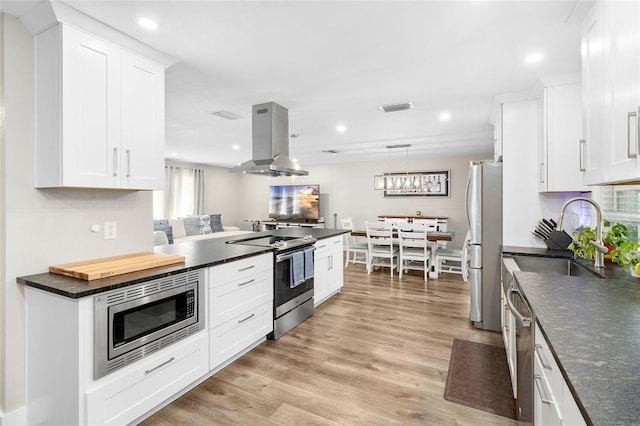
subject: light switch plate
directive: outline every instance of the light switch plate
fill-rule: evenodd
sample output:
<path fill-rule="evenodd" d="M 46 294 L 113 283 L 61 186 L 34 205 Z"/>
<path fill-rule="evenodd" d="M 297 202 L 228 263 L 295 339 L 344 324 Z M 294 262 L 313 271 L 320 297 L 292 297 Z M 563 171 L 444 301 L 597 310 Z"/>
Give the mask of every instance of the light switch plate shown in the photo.
<path fill-rule="evenodd" d="M 105 240 L 118 238 L 117 237 L 117 222 L 104 222 L 104 238 Z"/>

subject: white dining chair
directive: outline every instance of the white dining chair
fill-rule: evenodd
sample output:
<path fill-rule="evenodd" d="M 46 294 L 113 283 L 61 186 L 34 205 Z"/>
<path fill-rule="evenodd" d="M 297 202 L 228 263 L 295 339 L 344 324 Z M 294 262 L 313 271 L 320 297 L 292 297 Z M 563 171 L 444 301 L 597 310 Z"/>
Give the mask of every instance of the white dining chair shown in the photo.
<path fill-rule="evenodd" d="M 393 234 L 393 229 L 391 224 L 380 222 L 373 222 L 365 221 L 368 248 L 367 271 L 370 275 L 374 267 L 389 267 L 391 276 L 393 277 L 393 270 L 397 268 L 398 250 L 394 245 Z"/>
<path fill-rule="evenodd" d="M 470 235 L 467 233 L 465 240 L 461 249 L 438 248 L 435 253 L 435 266 L 437 274 L 446 273 L 460 274 L 465 282 L 468 282 L 469 272 L 469 266 L 468 262 L 469 258 L 469 241 Z"/>
<path fill-rule="evenodd" d="M 346 252 L 345 269 L 348 267 L 349 263 L 356 264 L 367 264 L 368 254 L 368 245 L 365 240 L 360 242 L 361 238 L 355 237 L 349 234 L 344 234 L 344 251 Z M 354 231 L 354 225 L 351 217 L 346 218 L 341 218 L 340 223 L 341 229 L 344 229 Z"/>
<path fill-rule="evenodd" d="M 410 269 L 424 271 L 424 281 L 427 282 L 430 265 L 431 254 L 430 245 L 427 239 L 427 226 L 414 225 L 410 230 L 398 230 L 399 252 L 399 278 L 402 279 L 403 273 Z"/>

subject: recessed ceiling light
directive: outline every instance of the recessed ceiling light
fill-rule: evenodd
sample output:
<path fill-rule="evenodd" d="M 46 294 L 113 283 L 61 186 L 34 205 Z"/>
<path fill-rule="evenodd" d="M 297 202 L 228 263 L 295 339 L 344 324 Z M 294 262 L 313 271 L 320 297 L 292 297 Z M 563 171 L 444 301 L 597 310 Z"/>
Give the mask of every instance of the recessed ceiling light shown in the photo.
<path fill-rule="evenodd" d="M 451 114 L 447 112 L 443 112 L 439 115 L 438 119 L 442 121 L 446 121 L 450 120 L 451 116 Z"/>
<path fill-rule="evenodd" d="M 150 30 L 155 30 L 159 27 L 156 21 L 150 18 L 146 17 L 140 17 L 142 18 L 138 18 L 137 22 L 139 26 L 145 29 Z"/>
<path fill-rule="evenodd" d="M 339 125 L 337 126 L 336 127 L 336 131 L 339 133 L 345 133 L 347 129 L 345 125 Z"/>
<path fill-rule="evenodd" d="M 533 53 L 526 56 L 525 58 L 525 62 L 530 64 L 537 63 L 543 60 L 544 56 L 542 53 L 538 52 L 537 53 Z"/>
<path fill-rule="evenodd" d="M 177 152 L 173 152 L 170 154 L 172 157 L 175 157 L 179 154 Z"/>
<path fill-rule="evenodd" d="M 236 144 L 232 146 L 232 149 L 235 150 L 239 150 L 240 148 L 240 146 Z"/>

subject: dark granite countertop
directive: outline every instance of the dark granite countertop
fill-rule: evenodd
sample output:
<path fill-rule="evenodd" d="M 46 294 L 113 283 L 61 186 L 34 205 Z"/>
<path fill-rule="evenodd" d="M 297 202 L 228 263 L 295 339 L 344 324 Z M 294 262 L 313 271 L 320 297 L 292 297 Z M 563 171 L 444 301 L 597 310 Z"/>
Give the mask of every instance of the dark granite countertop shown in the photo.
<path fill-rule="evenodd" d="M 183 242 L 175 244 L 155 247 L 154 251 L 158 253 L 185 255 L 185 262 L 180 264 L 144 270 L 137 272 L 119 275 L 97 280 L 88 281 L 51 273 L 44 273 L 16 278 L 18 283 L 33 287 L 70 298 L 79 298 L 96 294 L 180 273 L 216 265 L 264 253 L 273 252 L 272 248 L 250 246 L 237 244 L 227 244 L 227 242 L 252 237 L 274 235 L 300 237 L 310 235 L 318 239 L 327 238 L 345 233 L 350 231 L 336 229 L 290 228 L 284 229 L 225 237 Z"/>
<path fill-rule="evenodd" d="M 627 425 L 640 423 L 640 404 L 634 399 L 640 395 L 640 279 L 632 277 L 618 265 L 608 263 L 605 268 L 598 271 L 607 278 L 592 277 L 552 276 L 538 273 L 516 272 L 515 276 L 538 322 L 542 332 L 550 343 L 551 349 L 576 400 L 588 420 L 595 425 Z M 504 254 L 519 254 L 573 258 L 572 252 L 555 252 L 539 249 L 523 249 L 515 247 L 503 247 Z M 592 262 L 577 260 L 584 265 L 592 267 Z"/>

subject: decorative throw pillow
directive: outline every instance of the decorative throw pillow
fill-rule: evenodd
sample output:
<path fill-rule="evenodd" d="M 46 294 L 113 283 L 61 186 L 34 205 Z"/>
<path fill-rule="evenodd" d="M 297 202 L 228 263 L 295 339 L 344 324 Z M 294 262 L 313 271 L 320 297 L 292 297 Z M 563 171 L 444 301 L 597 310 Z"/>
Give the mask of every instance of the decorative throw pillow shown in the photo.
<path fill-rule="evenodd" d="M 169 219 L 169 223 L 171 227 L 172 225 L 173 231 L 173 238 L 175 239 L 182 238 L 186 237 L 186 231 L 184 225 L 184 221 L 181 219 Z"/>
<path fill-rule="evenodd" d="M 210 225 L 210 217 L 207 215 L 203 215 L 201 216 L 200 217 L 200 233 L 203 234 L 210 234 L 212 231 Z"/>
<path fill-rule="evenodd" d="M 199 235 L 201 226 L 200 223 L 200 219 L 199 215 L 194 217 L 189 217 L 183 219 L 186 235 L 187 236 L 195 235 Z"/>
<path fill-rule="evenodd" d="M 173 230 L 172 226 L 168 225 L 164 226 L 154 226 L 154 231 L 162 231 L 166 234 L 169 244 L 173 244 Z"/>
<path fill-rule="evenodd" d="M 221 219 L 221 214 L 211 214 L 210 217 L 210 222 L 211 232 L 223 232 L 224 230 Z"/>
<path fill-rule="evenodd" d="M 167 219 L 154 219 L 154 231 L 157 230 L 163 230 L 161 229 L 157 229 L 158 227 L 169 226 L 169 220 Z"/>

